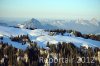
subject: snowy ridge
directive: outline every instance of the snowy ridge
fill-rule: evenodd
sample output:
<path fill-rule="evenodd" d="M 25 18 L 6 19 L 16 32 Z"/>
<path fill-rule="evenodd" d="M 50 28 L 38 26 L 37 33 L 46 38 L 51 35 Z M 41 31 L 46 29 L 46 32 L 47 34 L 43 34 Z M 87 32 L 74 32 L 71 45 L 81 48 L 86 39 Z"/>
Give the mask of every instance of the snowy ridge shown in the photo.
<path fill-rule="evenodd" d="M 70 42 L 74 43 L 77 47 L 79 47 L 83 45 L 86 45 L 92 47 L 99 47 L 100 49 L 100 41 L 97 41 L 89 39 L 85 39 L 80 37 L 76 37 L 72 35 L 73 36 L 64 35 L 66 36 L 59 35 L 51 36 L 50 37 L 49 32 L 47 32 L 42 29 L 37 29 L 33 30 L 23 29 L 18 28 L 8 27 L 0 26 L 0 35 L 3 35 L 5 37 L 3 41 L 6 42 L 10 43 L 8 44 L 13 44 L 11 45 L 17 48 L 18 48 L 22 49 L 20 48 L 25 49 L 28 45 L 29 44 L 22 45 L 18 43 L 11 41 L 8 37 L 12 36 L 23 35 L 27 35 L 28 34 L 31 40 L 32 41 L 33 41 L 37 42 L 40 47 L 46 47 L 46 43 L 49 42 L 52 44 L 57 44 L 59 42 Z M 68 34 L 67 32 L 66 34 Z"/>

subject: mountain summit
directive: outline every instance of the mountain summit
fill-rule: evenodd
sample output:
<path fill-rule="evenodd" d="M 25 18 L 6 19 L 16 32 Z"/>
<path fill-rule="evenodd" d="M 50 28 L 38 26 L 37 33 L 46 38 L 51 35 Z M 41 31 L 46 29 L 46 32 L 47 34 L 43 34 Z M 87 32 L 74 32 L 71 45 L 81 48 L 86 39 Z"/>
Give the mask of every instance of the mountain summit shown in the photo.
<path fill-rule="evenodd" d="M 32 18 L 31 20 L 27 21 L 24 25 L 25 28 L 42 28 L 42 26 L 40 22 L 36 19 Z"/>

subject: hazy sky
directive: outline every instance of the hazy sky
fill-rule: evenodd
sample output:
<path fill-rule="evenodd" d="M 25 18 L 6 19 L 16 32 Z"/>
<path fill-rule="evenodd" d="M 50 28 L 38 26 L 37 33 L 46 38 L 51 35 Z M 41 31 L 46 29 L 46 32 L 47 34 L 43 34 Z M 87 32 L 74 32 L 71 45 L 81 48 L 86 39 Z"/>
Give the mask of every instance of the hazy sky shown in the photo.
<path fill-rule="evenodd" d="M 85 19 L 95 18 L 100 19 L 100 0 L 0 0 L 0 17 L 29 17 L 44 18 L 87 18 Z"/>

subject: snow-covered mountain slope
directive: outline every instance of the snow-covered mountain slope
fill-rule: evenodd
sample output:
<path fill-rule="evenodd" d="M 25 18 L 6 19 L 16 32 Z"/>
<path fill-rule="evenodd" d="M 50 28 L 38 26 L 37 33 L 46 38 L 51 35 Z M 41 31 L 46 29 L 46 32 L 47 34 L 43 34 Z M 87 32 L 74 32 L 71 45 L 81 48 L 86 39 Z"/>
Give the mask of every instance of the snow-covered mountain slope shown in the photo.
<path fill-rule="evenodd" d="M 4 43 L 8 43 L 8 45 L 12 45 L 13 47 L 18 48 L 24 50 L 26 49 L 28 45 L 27 44 L 23 45 L 21 43 L 15 42 L 10 40 L 8 36 L 3 36 L 3 40 L 0 40 L 0 42 L 3 41 Z"/>
<path fill-rule="evenodd" d="M 49 42 L 52 44 L 57 44 L 59 42 L 70 42 L 74 43 L 77 47 L 79 47 L 83 45 L 86 45 L 92 47 L 99 47 L 100 49 L 100 41 L 97 41 L 89 39 L 85 39 L 80 37 L 75 37 L 73 34 L 72 36 L 66 35 L 65 36 L 59 35 L 51 36 L 50 37 L 49 32 L 47 32 L 42 29 L 37 29 L 33 30 L 23 29 L 18 28 L 8 27 L 0 26 L 0 35 L 5 37 L 6 38 L 2 40 L 5 42 L 8 42 L 9 44 L 13 44 L 11 45 L 17 48 L 23 48 L 21 49 L 25 48 L 24 49 L 29 45 L 27 43 L 25 46 L 20 44 L 21 45 L 17 44 L 15 43 L 17 42 L 12 42 L 8 37 L 12 36 L 10 35 L 15 36 L 25 34 L 25 35 L 28 34 L 31 40 L 32 41 L 33 41 L 37 42 L 40 47 L 46 47 L 46 43 Z M 68 34 L 67 32 L 66 34 Z M 2 41 L 1 39 L 0 41 Z"/>

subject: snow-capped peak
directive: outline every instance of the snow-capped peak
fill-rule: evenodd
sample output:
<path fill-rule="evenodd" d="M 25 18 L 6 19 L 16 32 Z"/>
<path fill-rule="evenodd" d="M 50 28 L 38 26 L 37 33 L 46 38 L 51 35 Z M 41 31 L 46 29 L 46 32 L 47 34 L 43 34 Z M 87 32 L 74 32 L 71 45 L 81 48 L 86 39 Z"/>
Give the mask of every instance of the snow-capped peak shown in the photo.
<path fill-rule="evenodd" d="M 41 28 L 41 23 L 36 19 L 32 18 L 31 20 L 27 21 L 24 25 L 25 28 Z"/>

